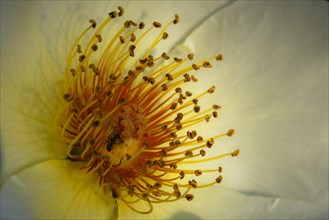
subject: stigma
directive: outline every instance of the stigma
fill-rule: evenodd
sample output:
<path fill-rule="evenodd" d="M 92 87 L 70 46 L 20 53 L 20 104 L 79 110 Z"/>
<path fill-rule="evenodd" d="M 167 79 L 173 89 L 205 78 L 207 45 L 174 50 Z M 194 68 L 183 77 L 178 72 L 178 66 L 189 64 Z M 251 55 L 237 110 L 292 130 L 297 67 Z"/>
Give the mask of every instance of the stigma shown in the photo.
<path fill-rule="evenodd" d="M 117 11 L 110 12 L 107 17 L 99 26 L 94 19 L 89 19 L 89 25 L 77 38 L 68 55 L 64 74 L 62 103 L 59 107 L 55 122 L 61 129 L 61 138 L 67 150 L 67 159 L 73 163 L 81 163 L 81 172 L 86 172 L 97 177 L 104 193 L 124 202 L 129 208 L 140 213 L 150 213 L 153 209 L 153 204 L 163 202 L 172 202 L 182 199 L 189 201 L 194 199 L 193 190 L 221 183 L 223 178 L 222 174 L 223 168 L 219 166 L 208 169 L 200 169 L 199 164 L 219 160 L 224 157 L 236 157 L 240 150 L 207 157 L 207 152 L 216 148 L 216 140 L 225 136 L 230 137 L 236 132 L 232 129 L 211 137 L 204 137 L 197 131 L 200 124 L 206 124 L 218 117 L 221 105 L 202 106 L 199 101 L 205 97 L 215 93 L 216 87 L 211 85 L 203 91 L 191 91 L 186 89 L 187 85 L 196 88 L 198 84 L 197 72 L 203 69 L 207 70 L 212 68 L 214 62 L 219 62 L 224 59 L 221 54 L 199 61 L 194 61 L 194 53 L 187 54 L 183 57 L 173 57 L 167 52 L 156 52 L 156 46 L 169 38 L 168 27 L 180 23 L 178 14 L 164 26 L 156 20 L 148 26 L 143 22 L 137 22 L 130 20 L 123 20 L 124 10 L 120 5 Z M 103 34 L 113 21 L 122 23 L 121 28 L 111 36 Z M 155 32 L 156 35 L 146 50 L 139 50 L 140 46 L 148 35 Z M 197 179 L 208 173 L 216 174 L 212 181 L 200 185 Z M 147 203 L 148 210 L 139 209 L 138 203 Z"/>

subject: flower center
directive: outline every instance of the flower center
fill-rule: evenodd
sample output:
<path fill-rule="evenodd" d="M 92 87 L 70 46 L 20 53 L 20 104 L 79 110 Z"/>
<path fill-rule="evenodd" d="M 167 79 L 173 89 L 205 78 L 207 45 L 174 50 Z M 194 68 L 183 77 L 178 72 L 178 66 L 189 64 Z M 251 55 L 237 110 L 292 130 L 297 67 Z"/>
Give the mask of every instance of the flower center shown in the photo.
<path fill-rule="evenodd" d="M 184 87 L 189 84 L 197 83 L 198 79 L 192 74 L 202 69 L 212 68 L 211 60 L 222 61 L 222 54 L 197 62 L 193 62 L 193 53 L 182 58 L 176 57 L 172 58 L 164 52 L 156 56 L 154 49 L 158 43 L 167 39 L 169 35 L 166 31 L 171 25 L 179 22 L 178 15 L 164 27 L 158 22 L 154 22 L 149 28 L 144 31 L 145 25 L 142 21 L 138 24 L 131 20 L 123 21 L 123 26 L 110 38 L 101 34 L 111 21 L 123 15 L 124 11 L 122 7 L 118 7 L 118 12 L 111 12 L 108 17 L 96 30 L 96 20 L 90 19 L 91 25 L 78 37 L 69 54 L 64 76 L 64 89 L 63 102 L 59 109 L 55 120 L 61 128 L 61 137 L 67 148 L 67 159 L 73 162 L 78 162 L 82 164 L 81 169 L 99 177 L 99 186 L 103 188 L 104 193 L 110 193 L 115 199 L 119 199 L 132 209 L 141 213 L 148 213 L 152 211 L 154 203 L 175 201 L 184 197 L 189 201 L 194 198 L 189 189 L 207 187 L 222 181 L 222 168 L 218 167 L 210 169 L 196 169 L 193 165 L 219 159 L 226 156 L 238 156 L 239 150 L 206 158 L 206 151 L 213 147 L 215 140 L 221 137 L 233 135 L 233 130 L 206 139 L 198 134 L 196 126 L 202 123 L 207 123 L 212 119 L 218 117 L 218 111 L 221 107 L 215 104 L 205 108 L 198 103 L 200 99 L 215 92 L 214 86 L 195 95 Z M 139 51 L 139 44 L 155 29 L 161 30 L 146 51 Z M 195 180 L 204 173 L 219 173 L 212 182 L 201 185 Z M 139 201 L 144 202 L 149 206 L 149 210 L 139 210 L 136 205 Z M 95 30 L 92 36 L 87 43 L 81 44 L 87 39 L 87 32 Z M 187 165 L 192 168 L 183 168 Z"/>

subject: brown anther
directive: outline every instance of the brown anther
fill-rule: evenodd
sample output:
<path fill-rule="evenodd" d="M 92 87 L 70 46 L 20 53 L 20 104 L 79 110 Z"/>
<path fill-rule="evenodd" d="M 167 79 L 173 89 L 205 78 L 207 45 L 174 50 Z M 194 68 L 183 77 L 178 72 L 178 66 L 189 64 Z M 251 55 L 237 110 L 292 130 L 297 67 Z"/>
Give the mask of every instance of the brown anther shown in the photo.
<path fill-rule="evenodd" d="M 136 27 L 137 25 L 137 23 L 133 22 L 135 21 L 130 20 L 131 25 Z"/>
<path fill-rule="evenodd" d="M 126 160 L 130 160 L 132 156 L 129 154 L 125 154 L 126 158 Z"/>
<path fill-rule="evenodd" d="M 193 60 L 194 56 L 194 54 L 192 53 L 188 54 L 187 56 L 189 60 Z"/>
<path fill-rule="evenodd" d="M 147 64 L 148 68 L 149 66 L 150 68 L 154 66 L 154 61 L 152 60 L 148 60 Z"/>
<path fill-rule="evenodd" d="M 198 65 L 194 64 L 192 64 L 192 68 L 195 70 L 199 70 L 200 68 Z"/>
<path fill-rule="evenodd" d="M 185 154 L 186 157 L 192 157 L 193 156 L 193 152 L 191 150 L 187 150 Z"/>
<path fill-rule="evenodd" d="M 176 138 L 177 136 L 178 135 L 174 132 L 171 132 L 170 135 L 171 138 Z"/>
<path fill-rule="evenodd" d="M 175 140 L 174 144 L 175 142 L 175 146 L 177 146 L 177 147 L 181 145 L 181 141 L 179 140 Z"/>
<path fill-rule="evenodd" d="M 168 88 L 169 87 L 165 84 L 162 84 L 161 87 L 163 91 L 166 91 Z"/>
<path fill-rule="evenodd" d="M 172 164 L 171 165 L 171 166 L 173 169 L 177 169 L 177 165 L 178 164 L 174 163 Z"/>
<path fill-rule="evenodd" d="M 91 47 L 91 48 L 93 51 L 97 51 L 98 47 L 96 44 L 93 44 Z"/>
<path fill-rule="evenodd" d="M 102 40 L 102 38 L 100 34 L 98 34 L 94 36 L 98 39 L 98 42 L 101 42 Z"/>
<path fill-rule="evenodd" d="M 143 78 L 142 79 L 146 82 L 148 82 L 149 77 L 147 76 L 143 76 Z"/>
<path fill-rule="evenodd" d="M 93 70 L 97 67 L 96 66 L 95 64 L 89 64 L 89 66 L 88 67 Z"/>
<path fill-rule="evenodd" d="M 134 70 L 129 70 L 128 73 L 129 76 L 134 78 L 136 75 Z"/>
<path fill-rule="evenodd" d="M 181 130 L 183 126 L 181 125 L 183 124 L 177 124 L 176 127 L 177 130 Z"/>
<path fill-rule="evenodd" d="M 164 40 L 168 38 L 169 36 L 170 35 L 166 32 L 164 32 L 162 36 L 163 41 Z"/>
<path fill-rule="evenodd" d="M 130 41 L 133 42 L 135 42 L 136 38 L 135 34 L 133 32 L 130 37 Z"/>
<path fill-rule="evenodd" d="M 188 91 L 185 92 L 185 93 L 187 97 L 193 96 L 192 95 L 192 93 Z"/>
<path fill-rule="evenodd" d="M 173 76 L 169 73 L 165 74 L 165 76 L 166 76 L 168 81 L 172 81 L 173 80 Z"/>
<path fill-rule="evenodd" d="M 162 148 L 161 152 L 163 156 L 165 156 L 166 158 L 168 150 L 166 148 Z"/>
<path fill-rule="evenodd" d="M 99 92 L 100 92 L 101 88 L 101 86 L 99 85 L 96 86 L 96 91 Z"/>
<path fill-rule="evenodd" d="M 178 174 L 180 175 L 180 179 L 183 179 L 185 177 L 185 173 L 186 172 L 182 171 Z"/>
<path fill-rule="evenodd" d="M 173 24 L 177 24 L 179 21 L 179 15 L 177 14 L 175 14 L 175 17 L 173 21 Z"/>
<path fill-rule="evenodd" d="M 234 157 L 239 155 L 240 151 L 238 148 L 237 150 L 236 150 L 230 154 L 232 155 L 230 156 Z"/>
<path fill-rule="evenodd" d="M 198 169 L 199 170 L 195 170 L 194 172 L 196 176 L 198 176 L 202 175 L 202 171 Z"/>
<path fill-rule="evenodd" d="M 178 63 L 182 62 L 182 59 L 180 58 L 174 57 L 174 61 Z"/>
<path fill-rule="evenodd" d="M 178 102 L 181 106 L 183 103 L 183 99 L 182 98 L 178 98 Z"/>
<path fill-rule="evenodd" d="M 223 55 L 219 54 L 218 56 L 217 54 L 216 60 L 219 61 L 223 60 Z"/>
<path fill-rule="evenodd" d="M 82 62 L 84 60 L 86 56 L 83 54 L 79 56 L 79 62 Z"/>
<path fill-rule="evenodd" d="M 196 106 L 198 103 L 198 99 L 193 99 L 192 101 Z"/>
<path fill-rule="evenodd" d="M 173 183 L 173 189 L 176 190 L 174 191 L 179 190 L 178 186 L 179 185 L 175 183 L 174 185 Z"/>
<path fill-rule="evenodd" d="M 67 102 L 72 101 L 73 98 L 72 98 L 71 94 L 65 93 L 63 96 L 64 100 L 69 101 Z"/>
<path fill-rule="evenodd" d="M 79 43 L 77 46 L 77 51 L 78 53 L 82 53 L 81 45 Z"/>
<path fill-rule="evenodd" d="M 162 184 L 157 182 L 153 184 L 155 185 L 153 187 L 156 189 L 158 189 L 162 187 Z"/>
<path fill-rule="evenodd" d="M 179 189 L 178 189 L 174 191 L 174 193 L 177 199 L 178 198 L 181 196 L 181 191 L 180 193 Z"/>
<path fill-rule="evenodd" d="M 70 71 L 73 77 L 74 76 L 76 75 L 76 70 L 74 69 L 70 69 Z"/>
<path fill-rule="evenodd" d="M 214 118 L 217 118 L 218 116 L 218 112 L 214 111 L 213 110 L 212 114 Z"/>
<path fill-rule="evenodd" d="M 220 165 L 218 168 L 218 172 L 220 173 L 224 170 L 223 169 Z"/>
<path fill-rule="evenodd" d="M 207 68 L 211 68 L 212 66 L 210 62 L 206 61 L 204 62 L 203 63 L 203 67 Z"/>
<path fill-rule="evenodd" d="M 115 74 L 111 73 L 109 76 L 110 79 L 112 80 L 116 80 L 116 78 L 117 78 Z"/>
<path fill-rule="evenodd" d="M 199 80 L 193 75 L 192 74 L 191 78 L 193 82 L 197 82 Z"/>
<path fill-rule="evenodd" d="M 80 71 L 83 72 L 87 71 L 86 70 L 84 66 L 82 64 L 80 67 Z"/>
<path fill-rule="evenodd" d="M 113 93 L 111 91 L 107 91 L 106 94 L 108 97 L 112 97 L 113 95 Z"/>
<path fill-rule="evenodd" d="M 214 86 L 211 87 L 211 88 L 206 91 L 211 94 L 215 92 L 216 87 Z"/>
<path fill-rule="evenodd" d="M 118 7 L 119 11 L 118 16 L 120 17 L 124 14 L 124 10 L 123 7 L 119 6 Z"/>
<path fill-rule="evenodd" d="M 144 22 L 140 22 L 138 26 L 139 29 L 143 29 L 145 27 L 145 23 Z"/>
<path fill-rule="evenodd" d="M 132 25 L 130 20 L 127 20 L 126 22 L 125 20 L 124 27 L 128 28 L 132 27 L 130 26 Z"/>
<path fill-rule="evenodd" d="M 96 28 L 97 23 L 96 22 L 94 19 L 90 19 L 89 21 L 91 24 L 92 28 Z"/>
<path fill-rule="evenodd" d="M 113 11 L 109 13 L 109 15 L 111 18 L 115 18 L 117 16 L 117 12 Z"/>
<path fill-rule="evenodd" d="M 212 147 L 214 143 L 214 139 L 212 138 L 208 140 L 206 144 L 207 147 L 210 148 Z"/>
<path fill-rule="evenodd" d="M 202 136 L 198 136 L 197 138 L 197 142 L 202 142 L 203 141 L 203 137 Z"/>
<path fill-rule="evenodd" d="M 209 122 L 211 117 L 208 113 L 206 116 L 205 114 L 205 118 L 206 122 Z"/>
<path fill-rule="evenodd" d="M 183 75 L 184 79 L 185 77 L 184 82 L 190 82 L 191 80 L 190 75 L 187 73 L 186 73 Z"/>
<path fill-rule="evenodd" d="M 197 135 L 196 131 L 194 130 L 192 131 L 187 131 L 187 137 L 190 139 L 192 139 L 196 137 Z"/>
<path fill-rule="evenodd" d="M 175 88 L 175 92 L 178 93 L 182 93 L 182 89 L 180 87 L 176 87 L 178 88 Z"/>
<path fill-rule="evenodd" d="M 172 103 L 170 107 L 171 110 L 175 110 L 177 107 L 177 103 Z"/>
<path fill-rule="evenodd" d="M 122 45 L 123 44 L 125 43 L 125 38 L 123 36 L 119 36 L 119 39 Z"/>
<path fill-rule="evenodd" d="M 99 73 L 99 69 L 98 68 L 94 68 L 93 71 L 95 74 L 96 75 L 100 74 Z"/>
<path fill-rule="evenodd" d="M 187 201 L 192 201 L 194 198 L 195 197 L 191 194 L 186 194 L 185 199 L 186 197 Z"/>
<path fill-rule="evenodd" d="M 140 66 L 136 66 L 138 67 L 135 67 L 137 72 L 140 72 L 138 73 L 143 72 L 144 72 L 145 68 L 144 70 L 144 67 Z"/>
<path fill-rule="evenodd" d="M 151 60 L 155 59 L 154 58 L 152 55 L 148 55 L 148 59 Z"/>
<path fill-rule="evenodd" d="M 223 177 L 221 175 L 217 177 L 215 181 L 216 181 L 216 183 L 220 184 L 222 181 Z"/>
<path fill-rule="evenodd" d="M 231 129 L 225 134 L 230 137 L 234 135 L 235 131 L 234 129 Z"/>
<path fill-rule="evenodd" d="M 207 155 L 206 154 L 206 151 L 202 149 L 200 151 L 200 155 L 203 156 Z"/>
<path fill-rule="evenodd" d="M 95 127 L 99 126 L 100 122 L 100 120 L 96 119 L 93 123 L 93 127 Z"/>
<path fill-rule="evenodd" d="M 186 99 L 186 95 L 185 97 L 181 92 L 179 95 L 179 99 L 180 98 L 184 100 Z"/>
<path fill-rule="evenodd" d="M 163 125 L 162 124 L 161 129 L 164 131 L 168 129 L 168 125 Z"/>
<path fill-rule="evenodd" d="M 154 85 L 155 83 L 155 79 L 151 77 L 150 77 L 148 81 L 151 85 Z"/>
<path fill-rule="evenodd" d="M 142 199 L 146 201 L 148 201 L 148 197 L 150 195 L 147 193 L 143 193 L 142 195 Z"/>
<path fill-rule="evenodd" d="M 193 106 L 195 107 L 193 108 L 195 113 L 199 113 L 201 108 L 200 106 L 196 105 L 197 106 Z"/>
<path fill-rule="evenodd" d="M 166 60 L 170 59 L 170 58 L 167 54 L 163 52 L 161 56 L 162 56 L 162 58 Z"/>
<path fill-rule="evenodd" d="M 218 105 L 213 105 L 213 109 L 216 110 L 220 109 L 222 107 Z"/>
<path fill-rule="evenodd" d="M 160 28 L 161 27 L 161 23 L 157 22 L 154 22 L 152 23 L 155 28 Z"/>
<path fill-rule="evenodd" d="M 197 188 L 197 183 L 193 178 L 193 180 L 188 182 L 190 186 L 194 187 L 192 188 Z"/>

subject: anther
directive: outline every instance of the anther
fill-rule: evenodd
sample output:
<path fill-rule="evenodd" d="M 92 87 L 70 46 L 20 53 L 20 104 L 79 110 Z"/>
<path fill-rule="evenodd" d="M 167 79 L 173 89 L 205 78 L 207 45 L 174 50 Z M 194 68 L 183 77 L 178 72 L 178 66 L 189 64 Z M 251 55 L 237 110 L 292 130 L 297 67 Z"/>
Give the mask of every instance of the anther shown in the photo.
<path fill-rule="evenodd" d="M 125 38 L 123 36 L 119 36 L 119 39 L 122 45 L 123 44 L 125 43 Z"/>
<path fill-rule="evenodd" d="M 175 88 L 175 92 L 178 93 L 182 93 L 182 89 L 180 87 L 176 87 L 178 88 Z"/>
<path fill-rule="evenodd" d="M 136 27 L 137 25 L 137 23 L 133 22 L 135 21 L 130 20 L 131 25 Z"/>
<path fill-rule="evenodd" d="M 194 64 L 192 64 L 192 68 L 195 70 L 199 70 L 200 68 L 198 65 Z"/>
<path fill-rule="evenodd" d="M 211 62 L 206 61 L 204 62 L 203 63 L 203 67 L 207 68 L 211 68 L 213 66 L 209 63 Z"/>
<path fill-rule="evenodd" d="M 218 105 L 213 105 L 213 109 L 216 110 L 220 109 L 222 107 Z"/>
<path fill-rule="evenodd" d="M 185 177 L 185 173 L 186 172 L 182 171 L 178 174 L 180 175 L 180 179 L 183 179 Z"/>
<path fill-rule="evenodd" d="M 188 182 L 190 186 L 194 187 L 192 188 L 197 188 L 197 183 L 193 178 L 193 180 Z"/>
<path fill-rule="evenodd" d="M 194 172 L 196 176 L 198 176 L 202 175 L 202 171 L 200 170 L 195 170 Z"/>
<path fill-rule="evenodd" d="M 191 194 L 186 194 L 185 199 L 186 197 L 187 201 L 192 201 L 194 198 L 195 197 Z"/>
<path fill-rule="evenodd" d="M 218 112 L 214 111 L 213 110 L 212 114 L 214 118 L 217 118 L 218 116 Z"/>
<path fill-rule="evenodd" d="M 216 183 L 220 184 L 222 181 L 223 177 L 221 175 L 216 178 Z"/>
<path fill-rule="evenodd" d="M 172 81 L 173 80 L 173 76 L 169 73 L 165 74 L 165 76 L 166 76 L 168 81 Z"/>
<path fill-rule="evenodd" d="M 191 150 L 187 150 L 185 154 L 186 157 L 192 157 L 193 156 L 193 152 Z"/>
<path fill-rule="evenodd" d="M 130 37 L 130 41 L 133 42 L 135 42 L 136 38 L 135 34 L 133 32 Z"/>
<path fill-rule="evenodd" d="M 82 54 L 82 55 L 79 56 L 79 61 L 82 62 L 85 58 L 86 56 Z"/>
<path fill-rule="evenodd" d="M 118 7 L 119 11 L 118 16 L 120 17 L 124 14 L 124 10 L 123 7 L 119 6 Z"/>
<path fill-rule="evenodd" d="M 102 40 L 102 38 L 100 34 L 98 34 L 94 36 L 98 39 L 98 42 L 101 42 Z"/>
<path fill-rule="evenodd" d="M 174 61 L 178 63 L 182 62 L 182 59 L 180 58 L 174 57 Z"/>
<path fill-rule="evenodd" d="M 207 155 L 206 154 L 206 151 L 202 149 L 200 151 L 200 155 L 203 156 Z"/>
<path fill-rule="evenodd" d="M 197 105 L 195 107 L 194 105 L 194 109 L 193 107 L 195 113 L 201 112 L 200 111 L 201 107 Z"/>
<path fill-rule="evenodd" d="M 143 29 L 145 27 L 145 23 L 144 22 L 140 22 L 138 26 L 139 29 Z"/>
<path fill-rule="evenodd" d="M 161 128 L 163 131 L 167 130 L 168 126 L 169 125 L 162 125 Z"/>
<path fill-rule="evenodd" d="M 214 139 L 212 138 L 208 140 L 206 144 L 207 147 L 210 148 L 212 147 L 214 143 Z"/>
<path fill-rule="evenodd" d="M 197 82 L 199 80 L 193 75 L 192 74 L 191 78 L 193 82 Z"/>
<path fill-rule="evenodd" d="M 191 80 L 191 79 L 188 73 L 186 73 L 183 75 L 184 79 L 185 77 L 184 82 L 190 82 Z"/>
<path fill-rule="evenodd" d="M 70 71 L 73 77 L 74 76 L 76 75 L 76 70 L 74 69 L 70 69 Z"/>
<path fill-rule="evenodd" d="M 234 135 L 235 131 L 234 129 L 231 129 L 225 134 L 230 137 Z"/>
<path fill-rule="evenodd" d="M 203 141 L 203 137 L 202 136 L 198 136 L 197 138 L 197 142 L 202 142 Z"/>
<path fill-rule="evenodd" d="M 192 101 L 196 106 L 198 103 L 198 99 L 193 99 Z"/>
<path fill-rule="evenodd" d="M 218 172 L 221 173 L 222 173 L 223 169 L 220 165 L 218 168 Z"/>
<path fill-rule="evenodd" d="M 111 18 L 115 18 L 117 16 L 117 12 L 113 11 L 109 13 L 109 15 Z"/>
<path fill-rule="evenodd" d="M 92 28 L 96 28 L 97 23 L 96 22 L 94 19 L 90 19 L 89 21 L 91 24 Z"/>
<path fill-rule="evenodd" d="M 93 123 L 94 128 L 95 127 L 99 126 L 100 122 L 100 120 L 95 120 Z"/>
<path fill-rule="evenodd" d="M 173 21 L 173 24 L 177 24 L 179 21 L 179 15 L 177 14 L 175 14 L 175 17 Z"/>
<path fill-rule="evenodd" d="M 174 132 L 171 132 L 170 135 L 171 138 L 176 138 L 177 136 L 178 135 Z"/>
<path fill-rule="evenodd" d="M 161 86 L 163 91 L 166 91 L 168 88 L 169 87 L 165 84 L 162 84 Z"/>
<path fill-rule="evenodd" d="M 163 41 L 164 40 L 168 38 L 169 36 L 170 35 L 166 32 L 164 32 L 162 36 Z"/>
<path fill-rule="evenodd" d="M 172 103 L 170 108 L 171 110 L 175 110 L 177 107 L 177 103 Z"/>
<path fill-rule="evenodd" d="M 236 150 L 230 154 L 232 155 L 230 156 L 234 157 L 239 155 L 240 151 L 238 148 L 237 150 Z"/>
<path fill-rule="evenodd" d="M 130 20 L 127 20 L 126 22 L 125 20 L 124 27 L 128 28 L 132 27 L 130 26 L 132 25 Z"/>
<path fill-rule="evenodd" d="M 79 43 L 77 46 L 77 51 L 78 53 L 82 53 L 81 45 Z"/>
<path fill-rule="evenodd" d="M 162 53 L 161 57 L 166 60 L 170 59 L 170 58 L 166 53 Z"/>
<path fill-rule="evenodd" d="M 193 96 L 192 95 L 192 93 L 188 91 L 185 92 L 185 93 L 187 97 Z"/>
<path fill-rule="evenodd" d="M 218 56 L 217 54 L 216 60 L 219 61 L 223 60 L 223 55 L 219 54 Z"/>
<path fill-rule="evenodd" d="M 68 102 L 72 100 L 73 99 L 71 95 L 71 94 L 66 93 L 66 94 L 63 95 L 64 100 L 68 101 Z"/>
<path fill-rule="evenodd" d="M 214 92 L 216 88 L 217 87 L 213 86 L 211 88 L 206 91 L 211 94 L 214 93 Z"/>
<path fill-rule="evenodd" d="M 91 48 L 93 51 L 97 51 L 98 47 L 96 44 L 93 44 L 91 47 Z"/>
<path fill-rule="evenodd" d="M 188 54 L 187 56 L 189 60 L 193 60 L 194 56 L 194 54 L 192 53 Z"/>
<path fill-rule="evenodd" d="M 155 28 L 160 28 L 161 27 L 161 23 L 157 22 L 154 22 L 152 23 Z"/>

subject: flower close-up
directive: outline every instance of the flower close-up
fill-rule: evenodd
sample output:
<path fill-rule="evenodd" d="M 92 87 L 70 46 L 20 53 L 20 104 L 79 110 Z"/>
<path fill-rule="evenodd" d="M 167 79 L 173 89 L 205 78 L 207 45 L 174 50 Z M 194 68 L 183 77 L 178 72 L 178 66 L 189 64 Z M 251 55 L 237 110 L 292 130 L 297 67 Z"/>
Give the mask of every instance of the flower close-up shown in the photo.
<path fill-rule="evenodd" d="M 1 1 L 1 200 L 1 219 L 274 219 L 328 219 L 328 2 L 286 1 L 85 1 L 37 1 L 33 2 Z"/>

